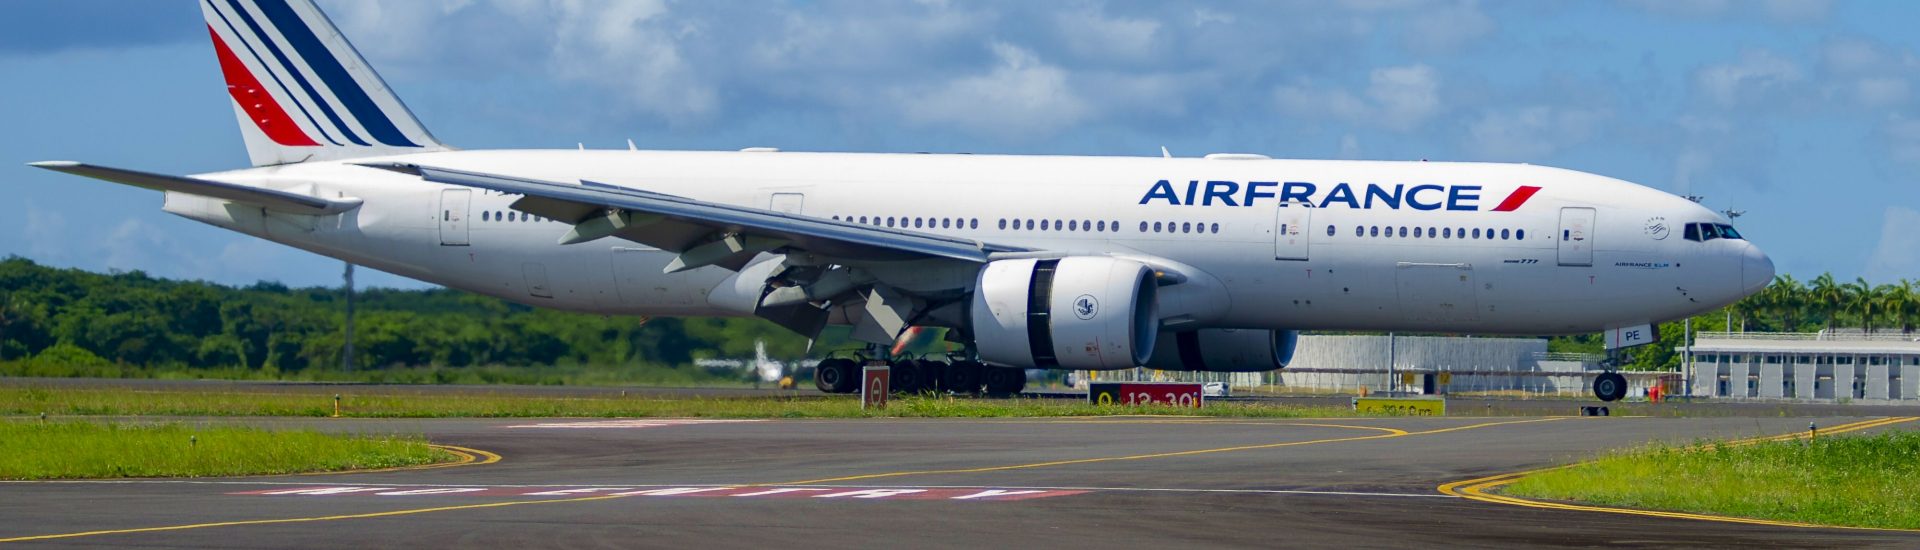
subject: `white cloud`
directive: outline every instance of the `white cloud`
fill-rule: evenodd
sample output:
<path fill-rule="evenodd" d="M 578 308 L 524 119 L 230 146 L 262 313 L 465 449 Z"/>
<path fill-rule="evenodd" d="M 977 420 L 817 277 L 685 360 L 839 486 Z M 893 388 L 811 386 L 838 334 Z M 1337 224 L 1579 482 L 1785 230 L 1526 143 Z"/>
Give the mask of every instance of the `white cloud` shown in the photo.
<path fill-rule="evenodd" d="M 1562 150 L 1585 142 L 1591 138 L 1609 114 L 1593 110 L 1536 105 L 1512 109 L 1491 110 L 1483 113 L 1468 126 L 1468 149 L 1486 160 L 1538 160 Z"/>
<path fill-rule="evenodd" d="M 1420 127 L 1440 111 L 1439 76 L 1432 67 L 1425 65 L 1377 68 L 1370 73 L 1368 86 L 1363 97 L 1344 90 L 1317 87 L 1304 83 L 1278 87 L 1274 94 L 1275 100 L 1282 113 L 1309 118 L 1332 118 L 1354 124 L 1374 126 L 1400 132 L 1408 132 Z"/>
<path fill-rule="evenodd" d="M 1054 20 L 1059 32 L 1072 52 L 1084 58 L 1099 59 L 1140 60 L 1150 57 L 1157 42 L 1160 23 L 1151 19 L 1111 17 L 1094 7 L 1059 13 Z"/>
<path fill-rule="evenodd" d="M 1405 38 L 1413 50 L 1426 52 L 1453 50 L 1480 38 L 1494 33 L 1497 26 L 1493 18 L 1481 11 L 1476 2 L 1462 0 L 1408 19 L 1408 32 Z"/>
<path fill-rule="evenodd" d="M 1883 227 L 1879 241 L 1868 260 L 1864 270 L 1867 280 L 1889 282 L 1904 279 L 1913 279 L 1920 274 L 1920 239 L 1914 239 L 1914 227 L 1920 227 L 1920 211 L 1900 206 L 1890 206 L 1885 209 L 1883 217 Z"/>
<path fill-rule="evenodd" d="M 668 6 L 663 0 L 558 0 L 552 5 L 559 9 L 558 25 L 554 32 L 558 40 L 552 52 L 551 62 L 562 77 L 597 82 L 622 92 L 633 107 L 680 123 L 712 116 L 719 107 L 717 90 L 696 71 L 682 53 L 679 42 L 706 31 L 694 22 L 667 18 Z"/>
<path fill-rule="evenodd" d="M 985 74 L 956 78 L 928 89 L 903 90 L 895 95 L 896 105 L 909 120 L 921 124 L 948 125 L 975 133 L 1013 138 L 1035 138 L 1049 135 L 1093 115 L 1093 108 L 1071 88 L 1067 71 L 1043 62 L 1027 49 L 1001 42 L 989 45 L 1000 63 Z"/>
<path fill-rule="evenodd" d="M 1712 102 L 1722 107 L 1732 107 L 1755 104 L 1780 93 L 1788 87 L 1801 81 L 1803 77 L 1801 68 L 1791 60 L 1765 50 L 1750 50 L 1742 54 L 1738 61 L 1710 64 L 1695 71 L 1694 78 L 1695 89 Z"/>
<path fill-rule="evenodd" d="M 29 201 L 25 206 L 26 213 L 23 234 L 27 250 L 34 258 L 58 261 L 64 259 L 74 243 L 70 242 L 72 236 L 68 231 L 65 217 L 57 210 L 42 208 L 39 204 Z"/>

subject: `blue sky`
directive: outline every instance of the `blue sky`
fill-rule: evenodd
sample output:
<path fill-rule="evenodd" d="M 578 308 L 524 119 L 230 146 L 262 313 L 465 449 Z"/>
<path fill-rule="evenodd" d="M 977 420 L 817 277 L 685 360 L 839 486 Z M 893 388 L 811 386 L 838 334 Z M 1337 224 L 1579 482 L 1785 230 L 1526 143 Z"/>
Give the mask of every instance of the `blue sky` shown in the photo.
<path fill-rule="evenodd" d="M 1613 176 L 1684 194 L 1704 195 L 1707 206 L 1747 211 L 1736 224 L 1774 257 L 1781 271 L 1805 279 L 1826 272 L 1883 283 L 1920 273 L 1920 34 L 1920 2 L 1741 0 L 1557 1 L 1345 0 L 1297 2 L 879 1 L 699 2 L 548 0 L 422 0 L 386 3 L 322 0 L 323 6 L 439 139 L 463 148 L 622 147 L 629 137 L 645 148 L 975 152 L 1134 155 L 1256 152 L 1278 157 L 1506 161 L 1554 165 Z M 163 214 L 158 194 L 27 168 L 26 161 L 66 158 L 177 174 L 245 166 L 246 159 L 198 9 L 192 2 L 75 1 L 10 3 L 0 29 L 0 213 L 0 251 L 59 266 L 131 270 L 229 283 L 337 284 L 339 262 Z M 363 284 L 421 286 L 399 277 L 363 273 Z"/>

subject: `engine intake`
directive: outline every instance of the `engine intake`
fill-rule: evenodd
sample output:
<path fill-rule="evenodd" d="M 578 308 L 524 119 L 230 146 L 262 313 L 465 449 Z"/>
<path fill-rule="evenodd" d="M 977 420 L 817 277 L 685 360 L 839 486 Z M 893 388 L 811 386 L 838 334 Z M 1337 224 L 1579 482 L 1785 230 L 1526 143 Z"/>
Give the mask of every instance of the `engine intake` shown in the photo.
<path fill-rule="evenodd" d="M 1290 362 L 1298 340 L 1298 332 L 1289 330 L 1227 329 L 1202 329 L 1200 330 L 1164 333 L 1161 337 L 1164 344 L 1157 347 L 1147 366 L 1159 370 L 1219 372 L 1264 372 L 1283 368 Z"/>
<path fill-rule="evenodd" d="M 1158 336 L 1157 287 L 1152 270 L 1140 262 L 1104 257 L 1071 257 L 1055 259 L 1015 259 L 990 262 L 980 270 L 971 304 L 971 333 L 982 361 L 1013 367 L 1105 370 L 1132 368 L 1148 362 Z"/>

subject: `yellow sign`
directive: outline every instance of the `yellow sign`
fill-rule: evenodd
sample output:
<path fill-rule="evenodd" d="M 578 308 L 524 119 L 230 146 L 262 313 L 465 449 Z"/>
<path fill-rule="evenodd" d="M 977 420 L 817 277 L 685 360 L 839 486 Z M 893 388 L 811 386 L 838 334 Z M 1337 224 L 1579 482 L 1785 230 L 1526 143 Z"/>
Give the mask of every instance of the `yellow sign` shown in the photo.
<path fill-rule="evenodd" d="M 1451 372 L 1441 372 L 1437 374 L 1438 378 L 1438 383 L 1442 385 L 1446 385 L 1451 383 Z"/>
<path fill-rule="evenodd" d="M 1414 416 L 1444 416 L 1446 407 L 1444 399 L 1424 398 L 1355 397 L 1353 401 L 1355 410 L 1359 412 L 1368 412 L 1398 414 Z"/>
<path fill-rule="evenodd" d="M 1403 372 L 1401 375 L 1401 383 L 1407 385 L 1411 385 L 1415 383 L 1416 378 L 1416 374 L 1412 372 Z"/>

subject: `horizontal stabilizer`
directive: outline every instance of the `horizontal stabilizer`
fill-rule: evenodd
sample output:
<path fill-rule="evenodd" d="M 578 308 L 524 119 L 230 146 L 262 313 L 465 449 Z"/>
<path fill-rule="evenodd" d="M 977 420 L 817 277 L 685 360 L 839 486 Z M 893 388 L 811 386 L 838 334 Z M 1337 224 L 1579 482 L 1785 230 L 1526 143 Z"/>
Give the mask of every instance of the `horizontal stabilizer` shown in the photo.
<path fill-rule="evenodd" d="M 276 190 L 188 177 L 167 175 L 67 161 L 47 161 L 30 163 L 34 167 L 155 190 L 170 191 L 222 199 L 281 212 L 315 215 L 333 214 L 357 208 L 363 202 L 357 198 L 328 199 Z"/>

